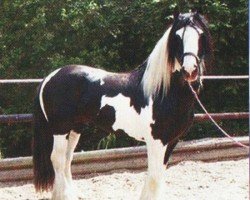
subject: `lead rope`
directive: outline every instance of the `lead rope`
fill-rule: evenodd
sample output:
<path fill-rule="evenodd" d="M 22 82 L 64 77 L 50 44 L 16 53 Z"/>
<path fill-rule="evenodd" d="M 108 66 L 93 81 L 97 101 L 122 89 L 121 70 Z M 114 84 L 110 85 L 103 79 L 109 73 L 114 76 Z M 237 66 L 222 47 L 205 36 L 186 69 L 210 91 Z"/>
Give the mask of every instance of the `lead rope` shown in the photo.
<path fill-rule="evenodd" d="M 204 106 L 203 105 L 198 96 L 196 92 L 191 85 L 190 83 L 189 86 L 197 101 L 203 110 L 209 118 L 220 131 L 227 137 L 238 145 L 249 150 L 249 146 L 246 145 L 236 140 L 220 127 L 218 124 L 212 117 L 208 112 Z"/>

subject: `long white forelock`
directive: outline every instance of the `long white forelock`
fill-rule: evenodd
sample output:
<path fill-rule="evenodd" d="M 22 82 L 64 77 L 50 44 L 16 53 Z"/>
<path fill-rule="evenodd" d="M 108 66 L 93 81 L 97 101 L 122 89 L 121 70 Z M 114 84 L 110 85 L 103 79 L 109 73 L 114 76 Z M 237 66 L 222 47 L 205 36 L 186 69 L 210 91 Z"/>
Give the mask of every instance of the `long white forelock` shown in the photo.
<path fill-rule="evenodd" d="M 168 53 L 167 51 L 168 39 L 171 28 L 169 28 L 158 42 L 149 57 L 148 60 L 146 69 L 142 79 L 142 85 L 144 92 L 144 94 L 148 97 L 152 96 L 152 97 L 159 93 L 161 86 L 163 87 L 163 93 L 166 94 L 168 89 L 170 85 L 171 71 L 169 68 L 168 63 Z"/>

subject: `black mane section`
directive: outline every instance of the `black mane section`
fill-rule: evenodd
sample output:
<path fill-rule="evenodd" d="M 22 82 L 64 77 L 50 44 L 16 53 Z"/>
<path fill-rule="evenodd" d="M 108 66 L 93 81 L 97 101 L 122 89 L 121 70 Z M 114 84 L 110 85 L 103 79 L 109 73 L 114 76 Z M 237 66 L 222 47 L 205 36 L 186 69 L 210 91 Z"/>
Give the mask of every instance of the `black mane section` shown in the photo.
<path fill-rule="evenodd" d="M 197 26 L 203 30 L 204 34 L 203 33 L 204 39 L 203 47 L 204 49 L 204 58 L 207 67 L 211 67 L 211 63 L 213 62 L 213 48 L 212 37 L 210 33 L 207 20 L 204 17 L 200 15 L 196 14 L 195 16 L 194 14 L 194 21 L 195 21 Z"/>

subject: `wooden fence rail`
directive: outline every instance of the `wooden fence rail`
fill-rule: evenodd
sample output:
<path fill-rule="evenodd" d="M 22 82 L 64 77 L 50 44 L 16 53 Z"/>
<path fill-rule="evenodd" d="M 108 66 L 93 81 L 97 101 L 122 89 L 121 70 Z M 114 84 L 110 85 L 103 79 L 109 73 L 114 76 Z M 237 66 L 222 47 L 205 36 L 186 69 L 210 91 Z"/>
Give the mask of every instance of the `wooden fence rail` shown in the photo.
<path fill-rule="evenodd" d="M 80 177 L 92 173 L 100 173 L 115 170 L 144 170 L 147 166 L 147 160 L 146 149 L 145 145 L 140 147 L 134 147 L 93 151 L 75 153 L 72 165 L 72 171 L 74 176 Z M 204 161 L 208 162 L 222 160 L 228 160 L 246 158 L 249 154 L 249 150 L 247 149 L 236 146 L 232 141 L 226 138 L 209 138 L 205 139 L 197 140 L 179 143 L 174 151 L 169 163 L 170 166 L 180 162 L 189 160 L 196 161 Z M 21 157 L 23 158 L 4 159 L 0 160 L 0 182 L 5 182 L 29 180 L 33 179 L 32 162 L 32 157 Z M 249 137 L 237 137 L 235 139 L 249 146 Z"/>

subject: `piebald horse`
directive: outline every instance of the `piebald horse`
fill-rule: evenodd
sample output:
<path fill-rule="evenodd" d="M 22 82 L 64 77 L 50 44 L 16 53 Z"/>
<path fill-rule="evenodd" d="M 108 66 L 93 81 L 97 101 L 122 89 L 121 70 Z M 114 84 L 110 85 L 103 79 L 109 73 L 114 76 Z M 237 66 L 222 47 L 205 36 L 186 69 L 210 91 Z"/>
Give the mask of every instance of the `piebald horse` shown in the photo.
<path fill-rule="evenodd" d="M 127 73 L 115 73 L 80 65 L 70 65 L 57 69 L 47 76 L 40 85 L 35 100 L 33 149 L 34 183 L 37 191 L 52 190 L 52 200 L 72 200 L 77 198 L 72 185 L 71 163 L 74 151 L 84 126 L 93 124 L 107 132 L 123 132 L 136 139 L 146 142 L 148 158 L 148 172 L 140 199 L 149 200 L 163 199 L 161 195 L 161 189 L 164 182 L 163 177 L 169 158 L 180 137 L 184 135 L 192 124 L 193 120 L 194 97 L 190 89 L 189 83 L 198 91 L 201 85 L 200 75 L 203 75 L 205 65 L 212 52 L 211 45 L 211 38 L 206 20 L 198 13 L 174 14 L 174 21 L 162 36 L 145 62 L 137 68 Z"/>

